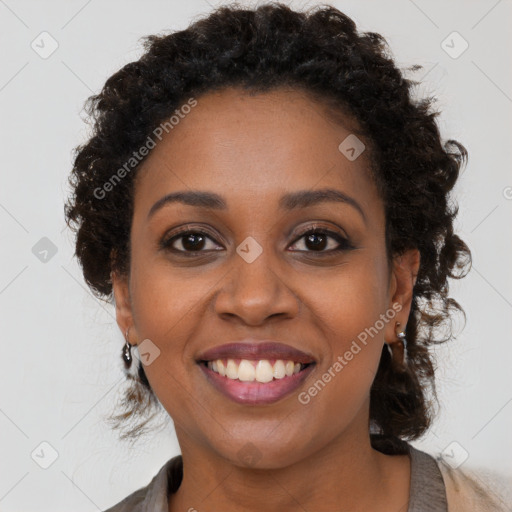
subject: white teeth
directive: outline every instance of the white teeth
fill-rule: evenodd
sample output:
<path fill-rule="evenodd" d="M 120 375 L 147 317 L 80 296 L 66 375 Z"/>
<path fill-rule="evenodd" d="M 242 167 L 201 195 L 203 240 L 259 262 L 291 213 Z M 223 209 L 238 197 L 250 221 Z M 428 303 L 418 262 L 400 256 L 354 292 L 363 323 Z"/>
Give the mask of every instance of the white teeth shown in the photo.
<path fill-rule="evenodd" d="M 269 382 L 273 380 L 273 369 L 268 360 L 261 360 L 257 362 L 256 371 L 256 380 L 261 383 Z"/>
<path fill-rule="evenodd" d="M 256 381 L 262 383 L 270 382 L 274 379 L 281 379 L 287 376 L 289 377 L 300 372 L 302 365 L 290 360 L 276 360 L 273 366 L 265 359 L 257 361 L 242 359 L 238 365 L 234 359 L 228 359 L 226 364 L 220 359 L 213 361 L 208 361 L 207 367 L 217 373 L 230 379 L 246 382 L 252 382 Z"/>
<path fill-rule="evenodd" d="M 255 380 L 256 376 L 256 371 L 254 367 L 249 360 L 241 360 L 238 370 L 238 379 L 241 381 L 248 381 L 250 382 Z"/>
<path fill-rule="evenodd" d="M 238 379 L 238 366 L 233 359 L 228 359 L 226 369 L 226 377 L 227 377 L 231 379 Z"/>
<path fill-rule="evenodd" d="M 273 372 L 273 374 L 274 378 L 279 379 L 284 378 L 286 374 L 285 365 L 283 361 L 281 360 L 277 360 L 274 365 Z"/>

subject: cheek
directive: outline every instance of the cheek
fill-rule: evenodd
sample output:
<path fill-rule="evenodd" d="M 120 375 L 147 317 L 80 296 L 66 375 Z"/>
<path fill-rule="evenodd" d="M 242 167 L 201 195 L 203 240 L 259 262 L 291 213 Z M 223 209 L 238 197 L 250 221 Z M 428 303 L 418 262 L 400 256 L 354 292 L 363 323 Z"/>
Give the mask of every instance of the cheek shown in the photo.
<path fill-rule="evenodd" d="M 155 260 L 143 255 L 138 259 L 144 263 L 138 264 L 135 256 L 132 268 L 131 285 L 133 306 L 137 324 L 141 336 L 157 339 L 165 348 L 168 344 L 174 346 L 176 340 L 181 338 L 183 333 L 188 331 L 191 321 L 196 322 L 204 306 L 206 293 L 214 285 L 215 281 L 208 273 L 201 274 L 191 269 L 176 269 L 163 259 Z"/>
<path fill-rule="evenodd" d="M 190 419 L 197 416 L 197 410 L 201 410 L 200 404 L 196 403 L 197 398 L 190 384 L 190 373 L 195 365 L 192 350 L 189 343 L 200 330 L 200 320 L 203 315 L 205 292 L 213 283 L 204 288 L 198 286 L 196 280 L 184 278 L 185 272 L 179 273 L 161 261 L 149 264 L 137 265 L 134 258 L 132 269 L 132 306 L 137 329 L 140 339 L 149 339 L 158 347 L 159 355 L 152 363 L 144 367 L 147 378 L 155 394 L 176 424 L 185 425 L 188 432 L 192 431 L 195 422 Z"/>
<path fill-rule="evenodd" d="M 327 343 L 325 358 L 318 366 L 313 385 L 307 389 L 302 404 L 311 403 L 317 412 L 323 410 L 325 414 L 329 414 L 329 407 L 333 406 L 337 410 L 356 412 L 361 407 L 369 392 L 380 361 L 384 339 L 384 327 L 391 319 L 382 320 L 387 308 L 386 268 L 380 259 L 359 258 L 356 263 L 341 268 L 338 276 L 316 281 L 318 285 L 308 291 L 308 307 L 312 312 L 312 316 Z"/>
<path fill-rule="evenodd" d="M 331 271 L 328 278 L 319 278 L 315 280 L 315 286 L 311 286 L 311 281 L 306 280 L 302 286 L 301 299 L 306 305 L 306 309 L 311 311 L 311 317 L 325 333 L 325 338 L 329 340 L 331 348 L 337 355 L 345 351 L 350 345 L 352 340 L 376 324 L 381 314 L 385 312 L 387 305 L 387 278 L 385 273 L 386 269 L 382 261 L 361 255 L 340 267 L 339 272 L 335 273 Z M 374 339 L 383 337 L 383 329 L 379 322 L 380 329 L 378 335 L 373 334 Z"/>
<path fill-rule="evenodd" d="M 179 400 L 179 393 L 173 392 L 177 386 L 186 386 L 187 374 L 195 363 L 189 342 L 199 334 L 205 306 L 205 294 L 215 283 L 206 273 L 202 279 L 186 277 L 192 273 L 188 270 L 175 270 L 163 260 L 153 261 L 146 255 L 148 263 L 138 264 L 145 256 L 133 255 L 131 282 L 132 302 L 134 318 L 140 340 L 149 339 L 158 347 L 159 355 L 152 364 L 145 366 L 145 371 L 152 387 L 161 401 Z"/>

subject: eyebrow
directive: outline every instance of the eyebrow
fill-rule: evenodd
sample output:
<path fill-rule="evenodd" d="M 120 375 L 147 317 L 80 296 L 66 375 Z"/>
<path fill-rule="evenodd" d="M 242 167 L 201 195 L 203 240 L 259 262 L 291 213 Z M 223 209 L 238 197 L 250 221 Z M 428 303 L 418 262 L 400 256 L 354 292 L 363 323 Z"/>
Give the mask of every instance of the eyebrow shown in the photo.
<path fill-rule="evenodd" d="M 359 212 L 366 224 L 366 215 L 362 208 L 356 200 L 345 193 L 338 190 L 325 188 L 327 189 L 308 190 L 304 190 L 286 194 L 282 196 L 279 202 L 279 208 L 290 211 L 295 209 L 308 207 L 325 202 L 334 202 L 347 204 L 351 206 Z M 219 210 L 227 210 L 227 204 L 223 197 L 215 193 L 202 191 L 181 191 L 168 194 L 157 201 L 151 208 L 148 214 L 147 219 L 154 215 L 156 211 L 169 204 L 176 203 L 181 203 L 186 205 L 195 207 Z"/>

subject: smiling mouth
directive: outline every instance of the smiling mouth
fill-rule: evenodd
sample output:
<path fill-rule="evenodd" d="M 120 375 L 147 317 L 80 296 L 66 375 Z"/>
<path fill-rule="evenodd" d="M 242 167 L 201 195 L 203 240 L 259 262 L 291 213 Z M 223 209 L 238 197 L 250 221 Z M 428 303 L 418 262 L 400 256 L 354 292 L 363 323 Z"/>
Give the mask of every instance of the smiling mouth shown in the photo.
<path fill-rule="evenodd" d="M 202 360 L 198 361 L 198 366 L 206 377 L 207 382 L 223 395 L 233 401 L 241 405 L 260 406 L 273 404 L 290 395 L 299 388 L 316 366 L 316 362 L 304 363 L 296 362 L 292 360 L 276 359 L 228 359 Z"/>

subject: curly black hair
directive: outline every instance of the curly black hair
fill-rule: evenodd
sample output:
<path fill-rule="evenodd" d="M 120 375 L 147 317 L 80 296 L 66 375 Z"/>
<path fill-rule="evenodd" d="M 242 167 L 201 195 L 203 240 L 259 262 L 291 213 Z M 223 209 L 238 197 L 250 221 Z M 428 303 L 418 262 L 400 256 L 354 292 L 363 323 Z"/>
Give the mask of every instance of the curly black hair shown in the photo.
<path fill-rule="evenodd" d="M 418 64 L 401 71 L 395 64 L 386 40 L 376 32 L 359 33 L 353 20 L 335 8 L 323 3 L 300 13 L 275 1 L 250 10 L 236 3 L 219 7 L 181 31 L 143 38 L 144 54 L 109 77 L 100 93 L 87 99 L 86 111 L 94 123 L 93 134 L 86 143 L 78 147 L 69 181 L 74 192 L 65 205 L 66 222 L 76 235 L 76 253 L 86 282 L 97 297 L 112 299 L 111 271 L 126 275 L 130 264 L 130 232 L 137 165 L 105 195 L 97 193 L 134 153 L 157 127 L 190 98 L 234 85 L 254 94 L 283 87 L 300 89 L 326 105 L 328 114 L 353 118 L 370 150 L 372 174 L 385 205 L 387 261 L 409 249 L 418 248 L 421 258 L 406 330 L 409 363 L 406 369 L 397 367 L 384 346 L 370 396 L 370 429 L 386 445 L 403 446 L 405 440 L 416 440 L 430 427 L 437 398 L 435 390 L 434 363 L 428 347 L 452 338 L 451 320 L 454 312 L 464 312 L 458 302 L 448 296 L 448 278 L 464 278 L 471 265 L 471 252 L 465 243 L 453 232 L 453 221 L 459 209 L 449 197 L 463 165 L 467 162 L 467 151 L 457 140 L 442 142 L 435 118 L 440 114 L 432 109 L 436 97 L 413 99 L 412 90 L 419 82 L 405 78 L 405 72 L 422 69 Z M 147 418 L 148 406 L 157 402 L 141 365 L 123 404 L 128 410 L 115 418 L 121 421 L 137 415 Z M 141 425 L 130 431 L 125 439 L 139 432 Z M 431 390 L 435 401 L 428 397 Z"/>

